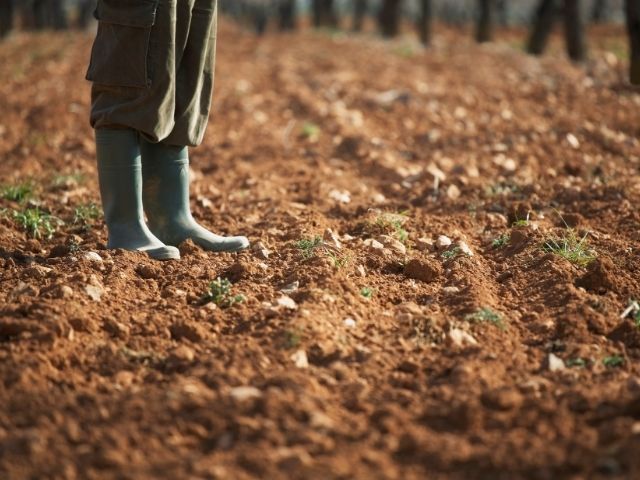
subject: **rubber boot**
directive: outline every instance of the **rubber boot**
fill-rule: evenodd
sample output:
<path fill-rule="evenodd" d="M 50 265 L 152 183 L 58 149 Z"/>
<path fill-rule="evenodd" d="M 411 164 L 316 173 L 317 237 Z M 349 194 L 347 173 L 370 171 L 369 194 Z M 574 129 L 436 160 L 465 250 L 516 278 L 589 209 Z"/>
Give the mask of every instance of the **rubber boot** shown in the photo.
<path fill-rule="evenodd" d="M 160 260 L 179 259 L 180 254 L 177 248 L 165 245 L 151 233 L 144 220 L 142 200 L 142 184 L 141 159 L 138 135 L 136 131 L 124 129 L 97 129 L 96 134 L 96 148 L 100 190 L 105 219 L 108 231 L 108 249 L 122 248 L 126 250 L 146 252 L 151 258 Z"/>
<path fill-rule="evenodd" d="M 248 239 L 243 236 L 224 237 L 213 233 L 198 224 L 192 216 L 189 201 L 189 165 L 188 148 L 156 144 L 141 139 L 141 145 L 143 172 L 143 197 L 150 228 L 155 235 L 167 244 L 176 246 L 188 239 L 206 250 L 216 252 L 235 252 L 245 249 L 250 245 Z"/>

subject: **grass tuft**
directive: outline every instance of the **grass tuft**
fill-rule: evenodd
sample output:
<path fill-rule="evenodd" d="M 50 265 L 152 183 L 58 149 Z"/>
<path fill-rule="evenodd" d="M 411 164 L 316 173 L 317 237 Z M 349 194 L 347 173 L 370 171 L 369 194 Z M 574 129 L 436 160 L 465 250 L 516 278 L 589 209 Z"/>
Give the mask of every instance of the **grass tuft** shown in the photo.
<path fill-rule="evenodd" d="M 40 239 L 44 238 L 48 239 L 52 237 L 56 230 L 55 221 L 56 219 L 49 214 L 40 210 L 36 207 L 27 209 L 21 212 L 15 211 L 13 213 L 13 218 L 23 229 L 28 235 L 36 239 Z"/>
<path fill-rule="evenodd" d="M 317 249 L 322 247 L 325 244 L 320 236 L 316 236 L 309 239 L 302 239 L 296 242 L 295 246 L 302 251 L 302 255 L 304 259 L 309 259 L 315 256 Z"/>
<path fill-rule="evenodd" d="M 497 249 L 501 248 L 505 246 L 509 243 L 510 239 L 510 234 L 506 233 L 504 233 L 492 241 L 492 248 Z"/>
<path fill-rule="evenodd" d="M 465 320 L 469 322 L 476 323 L 490 323 L 498 327 L 499 329 L 503 330 L 507 329 L 500 315 L 489 308 L 484 307 L 473 313 L 469 314 L 465 316 Z"/>
<path fill-rule="evenodd" d="M 35 186 L 31 181 L 27 181 L 12 185 L 5 185 L 0 188 L 0 197 L 6 200 L 15 202 L 22 203 L 31 198 L 35 190 Z"/>
<path fill-rule="evenodd" d="M 571 263 L 581 267 L 586 267 L 597 258 L 594 251 L 589 248 L 587 239 L 588 233 L 580 238 L 573 229 L 567 229 L 565 235 L 559 238 L 552 238 L 546 241 L 543 246 L 543 250 L 557 255 L 567 260 Z"/>

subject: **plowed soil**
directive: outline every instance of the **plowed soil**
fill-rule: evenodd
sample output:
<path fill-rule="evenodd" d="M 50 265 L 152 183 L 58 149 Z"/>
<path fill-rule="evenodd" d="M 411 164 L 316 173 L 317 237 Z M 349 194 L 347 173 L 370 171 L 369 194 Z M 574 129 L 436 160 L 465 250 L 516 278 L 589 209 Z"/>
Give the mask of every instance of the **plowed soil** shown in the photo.
<path fill-rule="evenodd" d="M 214 115 L 203 146 L 192 150 L 194 216 L 216 232 L 248 234 L 255 248 L 242 254 L 211 254 L 184 243 L 182 261 L 158 263 L 136 253 L 107 250 L 104 224 L 75 209 L 98 200 L 92 132 L 88 124 L 89 86 L 83 79 L 92 38 L 79 34 L 16 35 L 0 46 L 0 183 L 6 186 L 31 181 L 33 193 L 20 203 L 4 190 L 0 227 L 0 477 L 4 479 L 247 479 L 251 478 L 478 479 L 638 478 L 640 474 L 640 314 L 627 306 L 640 296 L 640 94 L 623 85 L 625 65 L 613 54 L 595 48 L 587 65 L 573 66 L 558 51 L 542 59 L 529 57 L 510 44 L 478 46 L 456 32 L 443 32 L 429 51 L 405 39 L 396 41 L 308 32 L 257 38 L 226 23 L 221 28 Z M 35 207 L 52 215 L 53 236 L 34 239 L 25 233 L 15 212 Z M 233 305 L 203 302 L 209 283 L 219 277 L 230 280 Z M 568 243 L 574 262 L 551 251 Z M 610 34 L 622 43 L 622 30 Z"/>

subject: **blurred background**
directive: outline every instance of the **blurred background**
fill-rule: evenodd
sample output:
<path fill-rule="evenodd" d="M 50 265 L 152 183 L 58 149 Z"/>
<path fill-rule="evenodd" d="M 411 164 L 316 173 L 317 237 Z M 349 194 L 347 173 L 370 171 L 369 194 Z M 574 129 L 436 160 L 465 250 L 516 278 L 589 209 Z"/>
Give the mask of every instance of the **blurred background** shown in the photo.
<path fill-rule="evenodd" d="M 613 47 L 613 53 L 620 57 L 631 55 L 631 83 L 640 84 L 640 0 L 224 0 L 220 0 L 221 12 L 259 35 L 275 31 L 284 31 L 310 27 L 356 32 L 376 32 L 385 37 L 393 37 L 401 33 L 413 32 L 425 46 L 433 40 L 434 25 L 472 29 L 477 42 L 493 41 L 496 28 L 528 29 L 527 38 L 522 47 L 530 53 L 538 55 L 543 53 L 556 24 L 562 24 L 568 57 L 577 62 L 586 60 L 588 53 L 588 39 L 585 33 L 592 24 L 626 24 L 630 40 L 627 47 Z M 93 14 L 96 0 L 0 0 L 0 38 L 8 37 L 15 30 L 42 30 L 91 29 L 94 22 Z"/>

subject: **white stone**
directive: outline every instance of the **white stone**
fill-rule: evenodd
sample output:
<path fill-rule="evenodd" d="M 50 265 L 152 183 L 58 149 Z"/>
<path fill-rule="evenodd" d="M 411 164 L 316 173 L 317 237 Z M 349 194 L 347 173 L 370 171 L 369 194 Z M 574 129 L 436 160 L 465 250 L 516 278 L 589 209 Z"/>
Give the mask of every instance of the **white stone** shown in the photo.
<path fill-rule="evenodd" d="M 232 398 L 239 401 L 243 401 L 262 397 L 262 392 L 255 387 L 249 386 L 239 386 L 231 389 L 230 394 Z"/>
<path fill-rule="evenodd" d="M 459 242 L 458 245 L 459 248 L 462 253 L 470 257 L 474 256 L 473 252 L 466 242 Z"/>
<path fill-rule="evenodd" d="M 345 327 L 350 328 L 355 328 L 357 324 L 355 320 L 352 318 L 349 317 L 345 319 L 343 323 L 344 323 Z"/>
<path fill-rule="evenodd" d="M 340 203 L 347 204 L 351 202 L 351 193 L 345 190 L 331 190 L 329 193 L 329 197 L 334 200 Z"/>
<path fill-rule="evenodd" d="M 330 247 L 339 250 L 343 247 L 340 241 L 337 236 L 331 229 L 327 228 L 324 233 L 323 238 L 324 243 Z"/>
<path fill-rule="evenodd" d="M 548 356 L 548 364 L 549 370 L 553 372 L 557 371 L 561 371 L 565 369 L 565 364 L 563 360 L 552 353 L 551 352 Z"/>
<path fill-rule="evenodd" d="M 297 304 L 291 297 L 284 295 L 277 299 L 276 303 L 278 307 L 282 307 L 282 308 L 290 310 L 294 310 L 298 308 Z"/>
<path fill-rule="evenodd" d="M 443 249 L 447 248 L 452 244 L 452 240 L 448 237 L 444 235 L 441 235 L 437 238 L 436 243 L 436 247 L 439 249 Z"/>
<path fill-rule="evenodd" d="M 84 288 L 85 293 L 94 301 L 98 302 L 102 299 L 101 298 L 104 293 L 104 289 L 102 287 L 95 285 L 86 285 Z"/>
<path fill-rule="evenodd" d="M 297 368 L 301 368 L 304 369 L 309 367 L 308 358 L 306 352 L 303 350 L 297 350 L 290 358 L 294 363 Z"/>
<path fill-rule="evenodd" d="M 477 345 L 477 340 L 469 333 L 461 329 L 453 328 L 448 332 L 447 337 L 450 343 L 456 346 L 460 347 L 468 345 Z"/>
<path fill-rule="evenodd" d="M 84 252 L 83 259 L 84 259 L 91 262 L 102 262 L 103 260 L 101 256 L 97 253 L 93 251 L 89 251 L 85 253 Z"/>

